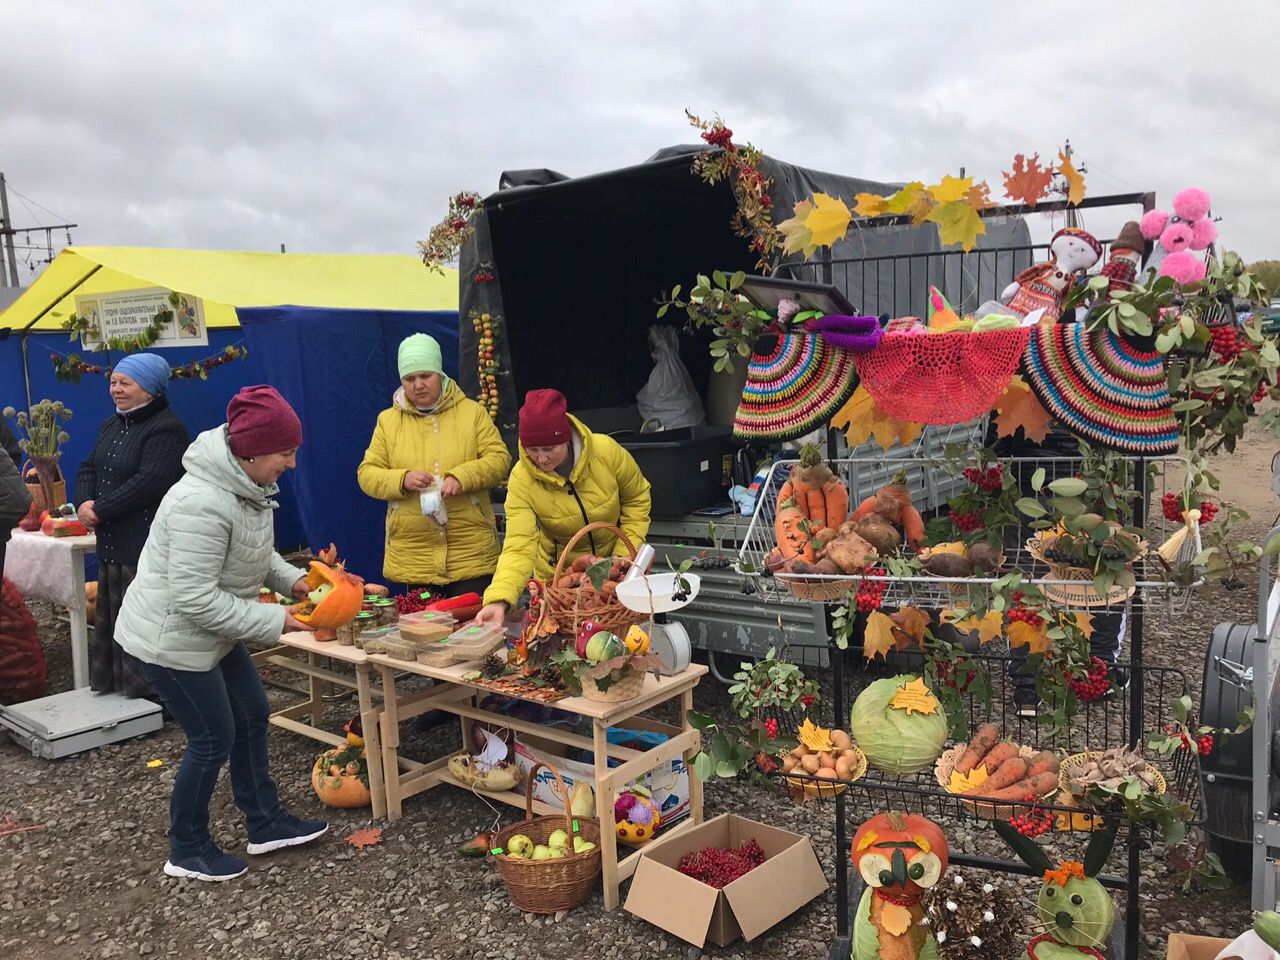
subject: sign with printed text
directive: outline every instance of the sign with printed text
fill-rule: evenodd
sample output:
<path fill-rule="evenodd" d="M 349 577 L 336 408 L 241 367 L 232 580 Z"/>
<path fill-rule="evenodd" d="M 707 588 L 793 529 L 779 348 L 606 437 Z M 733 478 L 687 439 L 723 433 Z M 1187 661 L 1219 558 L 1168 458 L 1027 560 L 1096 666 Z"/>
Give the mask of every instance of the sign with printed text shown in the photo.
<path fill-rule="evenodd" d="M 164 288 L 155 287 L 76 296 L 76 313 L 89 324 L 80 337 L 85 351 L 101 350 L 104 342 L 114 338 L 135 336 L 150 326 L 159 312 L 170 311 L 173 316 L 161 329 L 151 348 L 206 346 L 209 341 L 201 299 L 192 296 L 174 292 Z"/>

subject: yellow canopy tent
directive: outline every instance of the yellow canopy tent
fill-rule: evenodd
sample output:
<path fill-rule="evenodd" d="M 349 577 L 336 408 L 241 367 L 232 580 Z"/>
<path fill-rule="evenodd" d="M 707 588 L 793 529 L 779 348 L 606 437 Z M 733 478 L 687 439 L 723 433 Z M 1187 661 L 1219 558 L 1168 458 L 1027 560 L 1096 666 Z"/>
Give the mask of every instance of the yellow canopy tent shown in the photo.
<path fill-rule="evenodd" d="M 201 298 L 207 326 L 212 329 L 239 327 L 235 307 L 286 305 L 338 308 L 400 310 L 458 310 L 458 275 L 450 269 L 441 274 L 426 269 L 420 260 L 412 256 L 370 255 L 290 254 L 127 247 L 67 247 L 16 301 L 0 314 L 0 329 L 36 332 L 56 332 L 75 311 L 75 296 L 157 286 Z"/>

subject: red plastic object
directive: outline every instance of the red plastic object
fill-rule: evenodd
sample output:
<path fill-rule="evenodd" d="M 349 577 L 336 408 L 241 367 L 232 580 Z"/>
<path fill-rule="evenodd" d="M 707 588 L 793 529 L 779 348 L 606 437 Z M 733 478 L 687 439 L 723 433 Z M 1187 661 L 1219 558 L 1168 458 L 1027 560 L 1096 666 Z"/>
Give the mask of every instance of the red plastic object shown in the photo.
<path fill-rule="evenodd" d="M 990 411 L 1010 382 L 1030 338 L 1031 327 L 975 333 L 886 332 L 875 351 L 854 356 L 858 374 L 879 408 L 886 414 L 897 419 L 933 425 L 962 424 Z"/>
<path fill-rule="evenodd" d="M 41 530 L 44 535 L 54 537 L 83 536 L 88 534 L 89 530 L 80 520 L 72 518 L 46 518 L 41 525 Z"/>
<path fill-rule="evenodd" d="M 455 597 L 433 602 L 427 605 L 425 609 L 450 612 L 460 609 L 474 606 L 478 607 L 482 605 L 482 599 L 479 594 L 472 592 Z"/>
<path fill-rule="evenodd" d="M 0 704 L 13 704 L 43 696 L 46 691 L 46 661 L 35 623 L 19 592 L 12 582 L 5 578 L 0 593 Z"/>

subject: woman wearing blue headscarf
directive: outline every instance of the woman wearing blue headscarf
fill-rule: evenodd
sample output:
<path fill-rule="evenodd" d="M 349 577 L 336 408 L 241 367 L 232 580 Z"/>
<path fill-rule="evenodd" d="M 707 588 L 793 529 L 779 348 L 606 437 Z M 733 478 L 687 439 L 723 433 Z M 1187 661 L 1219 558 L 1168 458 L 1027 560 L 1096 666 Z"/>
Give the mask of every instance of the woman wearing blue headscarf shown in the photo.
<path fill-rule="evenodd" d="M 115 639 L 115 622 L 128 585 L 132 582 L 155 512 L 165 494 L 183 475 L 182 458 L 189 444 L 189 432 L 169 406 L 166 396 L 171 371 L 166 361 L 155 354 L 142 353 L 125 356 L 112 370 L 109 390 L 116 412 L 102 423 L 93 452 L 80 466 L 74 485 L 79 518 L 96 533 L 99 574 L 93 641 L 90 647 L 91 688 L 97 693 L 118 692 L 130 697 L 150 697 L 150 687 L 137 661 L 122 650 Z"/>

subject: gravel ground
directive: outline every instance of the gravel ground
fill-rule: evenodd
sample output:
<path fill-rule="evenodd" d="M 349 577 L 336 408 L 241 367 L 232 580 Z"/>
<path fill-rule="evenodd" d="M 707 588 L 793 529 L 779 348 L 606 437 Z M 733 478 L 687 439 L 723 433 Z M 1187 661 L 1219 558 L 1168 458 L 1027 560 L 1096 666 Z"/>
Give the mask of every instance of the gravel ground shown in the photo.
<path fill-rule="evenodd" d="M 0 838 L 0 955 L 11 960 L 169 956 L 324 958 L 613 958 L 685 956 L 685 945 L 620 910 L 604 914 L 600 897 L 560 920 L 526 917 L 510 905 L 491 864 L 458 858 L 456 845 L 494 822 L 495 815 L 482 801 L 459 790 L 435 790 L 407 802 L 405 819 L 386 828 L 382 844 L 358 850 L 341 841 L 370 822 L 361 812 L 329 811 L 331 835 L 310 848 L 254 859 L 247 877 L 221 886 L 171 880 L 162 875 L 168 796 L 184 742 L 173 725 L 155 735 L 53 763 L 34 759 L 7 741 L 0 742 L 0 814 L 44 829 Z M 1249 923 L 1247 890 L 1183 896 L 1170 888 L 1160 856 L 1152 855 L 1145 869 L 1144 930 L 1148 956 L 1163 956 L 1165 935 L 1173 930 L 1232 936 Z M 1198 696 L 1204 650 L 1215 623 L 1250 618 L 1257 582 L 1237 591 L 1206 589 L 1186 616 L 1148 621 L 1149 662 L 1183 666 Z M 742 782 L 716 781 L 706 791 L 707 816 L 731 811 L 810 835 L 828 876 L 834 876 L 835 848 L 831 805 L 795 806 L 779 794 Z M 834 931 L 834 897 L 828 893 L 751 944 L 705 951 L 712 957 L 824 958 Z M 1224 494 L 1252 510 L 1260 536 L 1276 509 L 1269 489 L 1271 445 L 1261 443 L 1222 463 Z M 281 731 L 272 731 L 272 765 L 286 803 L 299 814 L 316 815 L 319 807 L 307 780 L 317 744 Z M 51 692 L 70 689 L 70 665 L 66 625 L 36 603 L 51 672 Z M 247 839 L 224 777 L 214 798 L 211 821 L 215 835 L 229 851 L 242 848 Z M 987 830 L 971 821 L 946 824 L 953 847 L 999 853 Z M 423 735 L 405 728 L 405 752 L 422 757 L 439 755 L 454 732 L 452 725 Z M 727 714 L 729 701 L 720 685 L 708 680 L 697 692 L 697 707 L 712 714 Z M 349 701 L 330 706 L 326 718 L 336 730 L 353 710 Z M 503 824 L 519 817 L 512 808 L 502 808 Z M 1032 899 L 1035 884 L 1013 880 Z M 852 811 L 850 829 L 869 811 Z M 284 704 L 290 695 L 273 690 L 272 697 Z"/>

